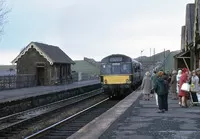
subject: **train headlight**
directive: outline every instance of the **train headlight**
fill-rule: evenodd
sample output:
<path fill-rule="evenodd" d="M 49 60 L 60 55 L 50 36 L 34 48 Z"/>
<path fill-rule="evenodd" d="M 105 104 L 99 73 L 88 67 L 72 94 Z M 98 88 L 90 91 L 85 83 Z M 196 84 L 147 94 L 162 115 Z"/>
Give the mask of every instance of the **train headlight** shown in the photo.
<path fill-rule="evenodd" d="M 126 83 L 130 83 L 132 82 L 128 79 L 127 78 Z"/>
<path fill-rule="evenodd" d="M 104 83 L 107 84 L 107 80 L 104 80 Z"/>

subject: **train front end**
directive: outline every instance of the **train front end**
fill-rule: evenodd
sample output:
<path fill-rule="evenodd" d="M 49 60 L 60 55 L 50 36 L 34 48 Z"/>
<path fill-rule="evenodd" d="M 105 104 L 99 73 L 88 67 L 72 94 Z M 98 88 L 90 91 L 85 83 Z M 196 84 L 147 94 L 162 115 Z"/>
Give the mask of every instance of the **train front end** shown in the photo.
<path fill-rule="evenodd" d="M 101 62 L 101 83 L 104 90 L 109 96 L 110 97 L 121 96 L 126 95 L 131 92 L 132 88 L 133 75 L 132 68 L 132 63 L 130 58 L 126 56 L 118 55 L 111 55 L 111 56 L 104 58 Z"/>

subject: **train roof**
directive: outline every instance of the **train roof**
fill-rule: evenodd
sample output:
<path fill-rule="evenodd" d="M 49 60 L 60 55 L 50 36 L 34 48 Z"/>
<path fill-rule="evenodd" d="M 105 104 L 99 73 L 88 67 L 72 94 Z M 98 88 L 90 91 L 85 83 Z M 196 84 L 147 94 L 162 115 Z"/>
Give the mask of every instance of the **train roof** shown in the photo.
<path fill-rule="evenodd" d="M 110 55 L 106 57 L 105 57 L 100 61 L 103 62 L 109 61 L 107 60 L 111 57 L 116 57 L 120 56 L 125 57 L 125 58 L 130 60 L 130 62 L 136 63 L 140 65 L 143 65 L 141 63 L 134 59 L 126 55 L 122 54 L 113 54 L 111 55 Z"/>
<path fill-rule="evenodd" d="M 130 60 L 131 61 L 132 61 L 131 57 L 128 56 L 123 54 L 114 54 L 107 56 L 102 59 L 101 62 L 105 62 L 106 61 L 111 57 L 121 57 L 119 56 L 124 57 L 125 57 L 125 58 Z"/>
<path fill-rule="evenodd" d="M 112 54 L 106 57 L 105 58 L 117 56 L 127 57 L 131 59 L 132 58 L 128 56 L 123 54 Z"/>
<path fill-rule="evenodd" d="M 131 60 L 135 63 L 141 64 L 141 63 L 134 59 Z"/>

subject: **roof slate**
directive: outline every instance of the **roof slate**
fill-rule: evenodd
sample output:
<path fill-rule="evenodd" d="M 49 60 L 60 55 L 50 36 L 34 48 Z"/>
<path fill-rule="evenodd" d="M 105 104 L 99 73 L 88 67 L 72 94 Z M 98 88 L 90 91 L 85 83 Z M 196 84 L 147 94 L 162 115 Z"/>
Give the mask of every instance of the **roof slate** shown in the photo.
<path fill-rule="evenodd" d="M 45 44 L 37 42 L 32 42 L 42 51 L 51 59 L 53 63 L 65 63 L 74 64 L 75 62 L 67 55 L 58 47 L 56 46 Z"/>

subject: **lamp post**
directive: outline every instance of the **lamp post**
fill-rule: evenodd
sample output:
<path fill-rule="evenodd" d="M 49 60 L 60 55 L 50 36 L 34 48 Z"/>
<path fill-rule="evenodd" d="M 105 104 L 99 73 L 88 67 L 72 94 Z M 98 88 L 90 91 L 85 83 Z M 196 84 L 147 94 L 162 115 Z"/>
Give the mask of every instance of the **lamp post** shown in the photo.
<path fill-rule="evenodd" d="M 141 50 L 141 64 L 142 62 L 142 54 L 144 50 Z"/>

